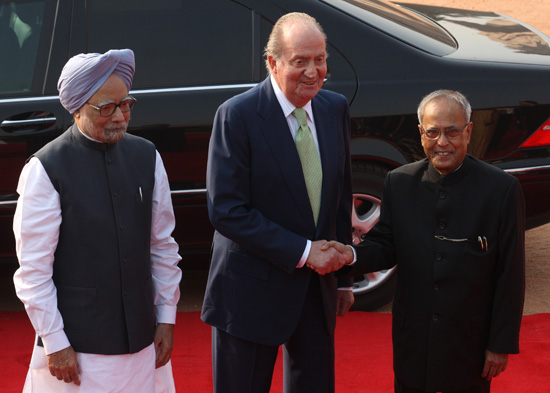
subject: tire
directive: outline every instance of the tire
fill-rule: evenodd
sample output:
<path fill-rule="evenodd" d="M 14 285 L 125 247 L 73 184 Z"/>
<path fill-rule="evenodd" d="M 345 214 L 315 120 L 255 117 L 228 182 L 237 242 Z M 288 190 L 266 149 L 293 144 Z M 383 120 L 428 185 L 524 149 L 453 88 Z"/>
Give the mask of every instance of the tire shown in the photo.
<path fill-rule="evenodd" d="M 379 220 L 381 202 L 385 177 L 390 170 L 386 167 L 379 164 L 361 161 L 357 161 L 352 164 L 353 182 L 353 209 L 352 214 L 353 236 L 353 244 L 361 243 L 363 237 L 375 224 Z M 388 303 L 392 300 L 396 282 L 396 267 L 392 269 L 371 273 L 354 277 L 353 292 L 356 300 L 351 310 L 362 311 L 372 311 Z"/>

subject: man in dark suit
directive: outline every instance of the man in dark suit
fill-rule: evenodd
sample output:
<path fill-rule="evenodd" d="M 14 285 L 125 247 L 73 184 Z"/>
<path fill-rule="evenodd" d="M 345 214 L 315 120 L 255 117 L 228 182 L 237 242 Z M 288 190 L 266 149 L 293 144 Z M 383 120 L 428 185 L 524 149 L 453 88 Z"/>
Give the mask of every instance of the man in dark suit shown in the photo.
<path fill-rule="evenodd" d="M 524 201 L 519 182 L 514 177 L 467 154 L 472 128 L 470 104 L 461 93 L 440 89 L 425 97 L 418 107 L 419 129 L 427 159 L 401 167 L 389 173 L 385 183 L 380 220 L 361 245 L 355 247 L 357 260 L 350 273 L 355 274 L 391 268 L 397 264 L 397 284 L 393 305 L 393 340 L 395 391 L 402 393 L 442 392 L 485 393 L 490 391 L 490 381 L 507 368 L 508 354 L 518 353 L 524 294 Z M 347 250 L 349 259 L 353 258 L 352 248 L 331 243 L 342 252 Z"/>
<path fill-rule="evenodd" d="M 212 325 L 214 392 L 269 392 L 273 370 L 279 346 L 284 344 L 285 392 L 334 392 L 334 333 L 336 314 L 343 315 L 353 303 L 352 290 L 337 290 L 338 282 L 331 272 L 340 268 L 346 260 L 335 250 L 319 251 L 325 239 L 351 242 L 351 176 L 349 146 L 350 128 L 348 103 L 342 95 L 320 89 L 327 71 L 326 37 L 315 19 L 305 14 L 293 13 L 282 17 L 273 28 L 266 49 L 269 78 L 254 88 L 225 102 L 217 111 L 210 144 L 207 174 L 208 204 L 210 218 L 215 229 L 210 270 L 201 319 Z M 351 281 L 339 284 L 351 287 Z"/>

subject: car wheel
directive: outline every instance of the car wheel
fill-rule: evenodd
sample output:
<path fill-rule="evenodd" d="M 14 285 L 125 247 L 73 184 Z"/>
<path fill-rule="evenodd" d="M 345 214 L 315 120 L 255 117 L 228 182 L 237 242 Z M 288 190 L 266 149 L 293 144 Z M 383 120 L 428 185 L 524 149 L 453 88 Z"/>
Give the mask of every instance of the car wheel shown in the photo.
<path fill-rule="evenodd" d="M 381 165 L 365 162 L 353 162 L 353 206 L 352 215 L 353 243 L 357 244 L 361 242 L 364 236 L 379 220 L 384 181 L 389 169 Z M 386 304 L 392 300 L 396 279 L 395 267 L 391 269 L 370 273 L 354 277 L 353 290 L 355 298 L 355 303 L 351 310 L 371 311 Z"/>

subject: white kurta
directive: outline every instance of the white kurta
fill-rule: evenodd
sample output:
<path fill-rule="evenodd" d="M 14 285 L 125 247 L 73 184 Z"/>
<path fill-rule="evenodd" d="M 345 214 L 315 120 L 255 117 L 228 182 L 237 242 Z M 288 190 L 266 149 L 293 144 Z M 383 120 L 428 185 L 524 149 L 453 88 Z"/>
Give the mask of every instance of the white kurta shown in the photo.
<path fill-rule="evenodd" d="M 83 393 L 128 392 L 134 393 L 169 392 L 175 391 L 170 363 L 154 372 L 155 362 L 154 344 L 135 354 L 123 355 L 100 355 L 77 353 L 81 380 L 81 387 L 60 381 L 51 375 L 46 363 L 46 356 L 71 345 L 63 329 L 63 319 L 57 307 L 57 292 L 52 277 L 55 250 L 58 242 L 60 224 L 62 220 L 59 195 L 51 183 L 45 170 L 38 158 L 34 157 L 24 166 L 17 189 L 19 198 L 14 218 L 14 230 L 16 241 L 16 250 L 20 265 L 14 276 L 16 293 L 24 304 L 30 320 L 38 336 L 42 338 L 44 347 L 35 346 L 25 385 L 24 392 L 79 392 Z M 153 194 L 151 240 L 151 260 L 157 323 L 175 323 L 181 273 L 177 265 L 181 258 L 178 254 L 178 246 L 171 235 L 175 225 L 175 221 L 166 172 L 158 151 L 156 157 L 155 182 Z"/>

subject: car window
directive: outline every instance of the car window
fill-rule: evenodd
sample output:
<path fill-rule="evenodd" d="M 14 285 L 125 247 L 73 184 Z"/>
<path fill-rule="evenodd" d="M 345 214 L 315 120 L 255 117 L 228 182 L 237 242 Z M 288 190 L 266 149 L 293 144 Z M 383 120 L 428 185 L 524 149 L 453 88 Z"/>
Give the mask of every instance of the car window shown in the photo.
<path fill-rule="evenodd" d="M 160 1 L 140 0 L 117 2 L 110 0 L 98 0 L 88 2 L 88 52 L 101 52 L 114 48 L 129 48 L 133 50 L 139 63 L 133 82 L 133 89 L 162 88 L 248 82 L 252 81 L 252 50 L 253 38 L 251 10 L 228 0 L 205 0 L 190 2 L 179 0 L 164 0 Z"/>
<path fill-rule="evenodd" d="M 438 55 L 443 56 L 453 52 L 457 49 L 456 41 L 443 29 L 435 23 L 405 8 L 385 0 L 322 0 L 327 3 L 342 10 L 343 11 L 402 41 L 406 42 L 420 49 Z"/>
<path fill-rule="evenodd" d="M 46 0 L 41 1 L 13 2 L 0 2 L 0 50 L 2 61 L 2 72 L 0 72 L 0 95 L 17 95 L 23 93 L 31 92 L 35 72 L 38 64 L 46 64 L 45 60 L 39 61 L 39 44 L 44 28 L 44 14 L 46 7 Z"/>

